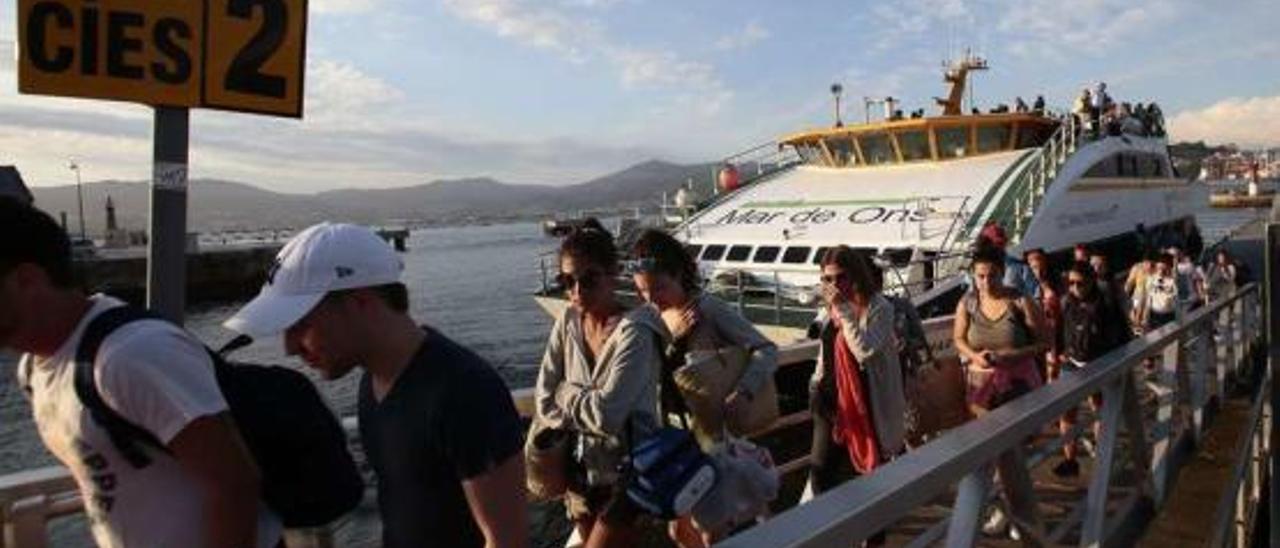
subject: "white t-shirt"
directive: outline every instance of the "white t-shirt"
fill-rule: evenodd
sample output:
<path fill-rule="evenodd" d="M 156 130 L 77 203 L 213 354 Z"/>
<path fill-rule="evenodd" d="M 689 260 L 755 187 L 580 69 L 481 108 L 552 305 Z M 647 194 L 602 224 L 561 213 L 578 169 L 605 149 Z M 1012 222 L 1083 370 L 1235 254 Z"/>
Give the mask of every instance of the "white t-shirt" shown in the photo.
<path fill-rule="evenodd" d="M 137 470 L 120 455 L 106 433 L 83 407 L 74 389 L 75 354 L 84 330 L 93 317 L 123 302 L 104 295 L 91 296 L 92 307 L 56 353 L 44 358 L 24 354 L 18 368 L 20 385 L 30 387 L 33 412 L 40 436 L 51 453 L 69 468 L 78 485 L 95 540 L 100 547 L 182 547 L 203 545 L 204 519 L 197 483 L 170 455 L 148 449 L 153 462 Z M 125 325 L 105 338 L 96 357 L 95 377 L 102 399 L 123 418 L 147 430 L 166 445 L 194 419 L 227 411 L 227 405 L 216 383 L 212 362 L 201 344 L 180 328 L 163 321 L 143 320 Z M 259 517 L 258 546 L 274 547 L 282 532 L 279 519 L 262 504 Z"/>

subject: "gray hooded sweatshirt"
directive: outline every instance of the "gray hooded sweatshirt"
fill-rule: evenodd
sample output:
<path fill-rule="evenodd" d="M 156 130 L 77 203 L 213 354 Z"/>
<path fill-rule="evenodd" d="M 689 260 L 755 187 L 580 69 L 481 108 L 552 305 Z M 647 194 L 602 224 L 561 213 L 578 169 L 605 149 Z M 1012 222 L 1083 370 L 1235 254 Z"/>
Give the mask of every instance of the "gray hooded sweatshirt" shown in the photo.
<path fill-rule="evenodd" d="M 650 307 L 639 307 L 626 313 L 606 341 L 594 363 L 589 358 L 580 312 L 570 306 L 558 319 L 550 333 L 535 388 L 536 419 L 551 427 L 566 428 L 579 433 L 578 455 L 587 472 L 587 480 L 590 485 L 608 485 L 617 479 L 616 469 L 626 449 L 627 437 L 626 424 L 629 417 L 633 422 L 633 436 L 637 443 L 659 426 L 658 380 L 662 362 L 662 351 L 670 337 L 659 316 Z"/>

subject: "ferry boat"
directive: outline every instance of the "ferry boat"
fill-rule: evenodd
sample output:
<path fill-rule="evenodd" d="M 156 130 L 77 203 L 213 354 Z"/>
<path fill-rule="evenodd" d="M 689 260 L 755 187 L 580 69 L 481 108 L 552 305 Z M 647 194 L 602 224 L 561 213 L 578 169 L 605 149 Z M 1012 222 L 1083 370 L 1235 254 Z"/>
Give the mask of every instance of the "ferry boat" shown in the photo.
<path fill-rule="evenodd" d="M 1093 128 L 1070 113 L 1028 109 L 962 112 L 962 101 L 971 72 L 988 68 L 984 59 L 969 55 L 947 66 L 948 97 L 935 99 L 942 110 L 938 115 L 903 117 L 898 110 L 882 120 L 805 130 L 725 159 L 720 175 L 727 188 L 696 210 L 677 208 L 682 214 L 671 230 L 696 259 L 711 289 L 741 303 L 752 318 L 778 340 L 794 340 L 802 326 L 813 318 L 821 257 L 827 248 L 841 244 L 872 253 L 885 270 L 892 291 L 908 295 L 927 318 L 950 314 L 961 291 L 965 255 L 986 223 L 999 223 L 1009 235 L 1011 254 L 1040 247 L 1053 255 L 1067 255 L 1078 242 L 1105 251 L 1121 269 L 1137 257 L 1139 239 L 1176 243 L 1196 230 L 1193 211 L 1206 202 L 1207 190 L 1175 172 L 1160 120 Z M 538 300 L 552 314 L 564 306 L 555 288 L 546 285 Z M 543 270 L 553 274 L 556 266 L 544 264 Z"/>

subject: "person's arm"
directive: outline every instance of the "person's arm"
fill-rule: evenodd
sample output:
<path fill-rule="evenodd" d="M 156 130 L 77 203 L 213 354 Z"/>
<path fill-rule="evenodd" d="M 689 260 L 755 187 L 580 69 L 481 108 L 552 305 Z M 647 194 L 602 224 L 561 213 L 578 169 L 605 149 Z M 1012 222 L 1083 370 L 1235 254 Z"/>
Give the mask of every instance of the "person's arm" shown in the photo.
<path fill-rule="evenodd" d="M 706 297 L 703 301 L 707 319 L 713 322 L 717 334 L 722 341 L 730 345 L 745 347 L 752 353 L 739 381 L 735 391 L 747 397 L 752 397 L 758 393 L 777 368 L 777 346 L 764 335 L 742 315 L 714 297 Z"/>
<path fill-rule="evenodd" d="M 476 371 L 458 377 L 450 389 L 446 402 L 447 408 L 441 420 L 438 442 L 460 480 L 472 519 L 484 537 L 487 548 L 527 546 L 529 531 L 522 441 L 524 428 L 505 382 L 485 364 L 478 364 Z"/>
<path fill-rule="evenodd" d="M 564 421 L 563 411 L 559 406 L 555 398 L 558 387 L 564 382 L 565 359 L 564 352 L 565 346 L 564 342 L 566 326 L 571 311 L 567 310 L 558 319 L 550 333 L 535 385 L 535 408 L 538 419 L 549 426 L 559 427 Z"/>
<path fill-rule="evenodd" d="M 259 474 L 228 413 L 221 413 L 216 415 L 200 417 L 191 422 L 168 443 L 168 448 L 180 465 L 195 481 L 204 494 L 205 534 L 207 547 L 243 548 L 257 544 Z"/>
<path fill-rule="evenodd" d="M 990 368 L 989 364 L 981 352 L 971 347 L 967 341 L 967 335 L 970 320 L 965 301 L 967 297 L 962 297 L 955 310 L 953 325 L 953 344 L 960 356 L 981 368 Z"/>
<path fill-rule="evenodd" d="M 616 336 L 620 337 L 610 360 L 596 365 L 605 368 L 603 382 L 598 386 L 578 386 L 564 383 L 556 390 L 556 402 L 563 411 L 565 420 L 580 430 L 602 435 L 613 436 L 622 433 L 626 420 L 632 411 L 636 400 L 646 391 L 657 391 L 657 373 L 655 363 L 661 359 L 657 335 L 647 327 L 624 320 Z"/>
<path fill-rule="evenodd" d="M 863 365 L 876 355 L 897 352 L 893 345 L 893 321 L 892 312 L 873 297 L 868 303 L 866 309 L 860 310 L 861 314 L 855 315 L 852 304 L 847 301 L 841 303 L 835 308 L 841 319 L 841 335 L 845 340 L 854 356 Z"/>
<path fill-rule="evenodd" d="M 124 418 L 153 434 L 169 451 L 184 471 L 194 479 L 203 499 L 205 546 L 241 548 L 257 544 L 259 496 L 259 474 L 228 413 L 227 405 L 216 382 L 212 361 L 203 345 L 174 326 L 148 320 L 125 328 L 108 338 L 98 356 L 97 379 L 103 400 Z"/>
<path fill-rule="evenodd" d="M 486 540 L 485 548 L 522 548 L 528 545 L 528 517 L 524 498 L 512 495 L 523 491 L 525 483 L 524 461 L 518 451 L 494 469 L 463 481 L 462 486 L 472 516 Z"/>

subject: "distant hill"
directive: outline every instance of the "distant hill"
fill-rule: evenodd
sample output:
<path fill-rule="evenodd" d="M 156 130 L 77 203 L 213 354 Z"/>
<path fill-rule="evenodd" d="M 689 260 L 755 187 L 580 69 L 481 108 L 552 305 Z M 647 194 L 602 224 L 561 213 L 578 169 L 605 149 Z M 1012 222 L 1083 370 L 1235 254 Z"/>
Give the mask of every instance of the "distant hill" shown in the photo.
<path fill-rule="evenodd" d="M 188 226 L 195 231 L 302 227 L 325 219 L 368 223 L 451 224 L 485 221 L 540 218 L 547 215 L 589 209 L 611 210 L 638 207 L 655 207 L 663 192 L 673 192 L 691 177 L 699 189 L 709 188 L 713 164 L 682 165 L 652 160 L 592 180 L 566 186 L 508 184 L 488 178 L 440 180 L 413 186 L 381 189 L 343 189 L 310 194 L 289 194 L 273 192 L 246 183 L 199 179 L 190 181 Z M 105 204 L 108 194 L 113 200 L 121 226 L 133 229 L 146 228 L 150 193 L 146 182 L 103 181 L 83 185 L 87 233 L 100 235 L 105 229 Z M 66 211 L 70 231 L 78 230 L 75 185 L 32 188 L 37 205 L 55 216 Z"/>

